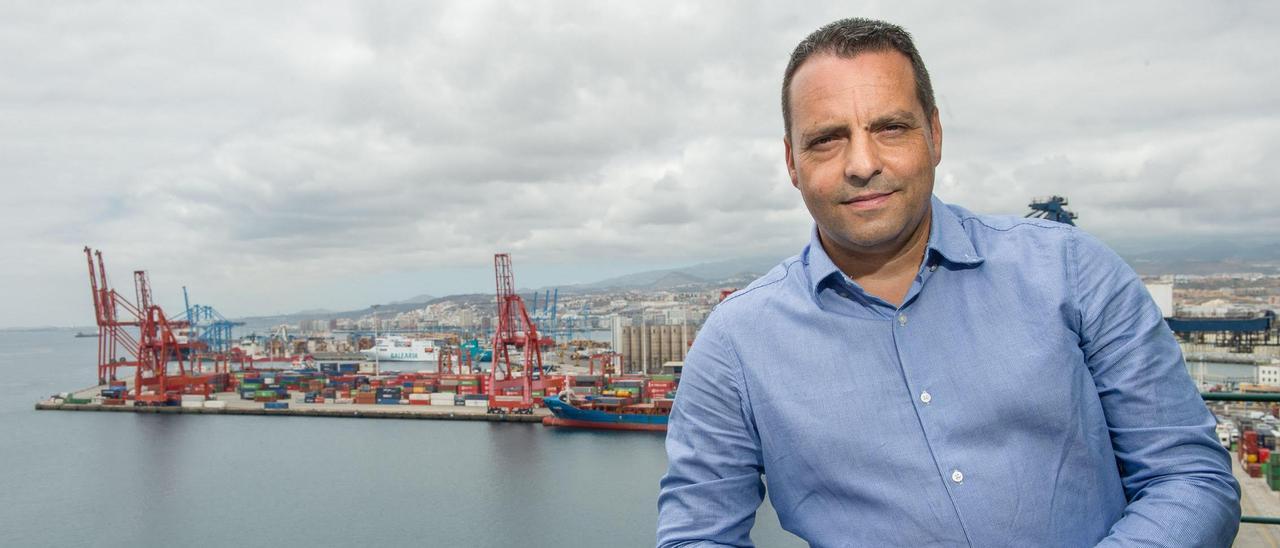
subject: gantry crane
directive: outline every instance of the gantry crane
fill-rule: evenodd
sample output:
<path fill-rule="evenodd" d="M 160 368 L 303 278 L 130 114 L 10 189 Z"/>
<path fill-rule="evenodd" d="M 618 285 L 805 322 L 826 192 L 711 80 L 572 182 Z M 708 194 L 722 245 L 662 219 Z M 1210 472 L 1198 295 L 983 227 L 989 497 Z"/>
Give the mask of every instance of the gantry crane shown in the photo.
<path fill-rule="evenodd" d="M 95 320 L 99 327 L 97 368 L 100 385 L 117 380 L 118 368 L 134 367 L 134 380 L 132 389 L 135 405 L 165 403 L 169 390 L 184 391 L 195 389 L 207 391 L 213 376 L 189 376 L 183 355 L 190 350 L 189 342 L 180 340 L 177 331 L 188 326 L 188 322 L 169 320 L 159 305 L 154 303 L 150 283 L 145 270 L 134 271 L 135 301 L 131 302 L 109 286 L 101 253 L 86 246 L 84 250 L 89 268 L 90 285 L 95 309 Z M 176 365 L 176 374 L 170 374 L 170 368 Z M 120 317 L 120 309 L 125 311 L 124 317 Z"/>
<path fill-rule="evenodd" d="M 540 341 L 536 325 L 532 322 L 522 299 L 516 294 L 510 255 L 505 253 L 498 253 L 494 259 L 498 321 L 493 344 L 493 361 L 490 370 L 489 412 L 500 412 L 531 413 L 534 406 L 533 390 L 545 390 L 546 382 L 543 369 Z M 523 373 L 517 376 L 513 367 L 509 347 L 523 347 Z"/>

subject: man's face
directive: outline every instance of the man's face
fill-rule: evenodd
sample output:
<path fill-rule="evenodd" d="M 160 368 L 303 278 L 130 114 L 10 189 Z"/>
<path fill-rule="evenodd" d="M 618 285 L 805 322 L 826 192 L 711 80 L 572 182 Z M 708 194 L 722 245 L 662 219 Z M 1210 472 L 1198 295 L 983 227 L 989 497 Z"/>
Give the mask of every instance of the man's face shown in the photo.
<path fill-rule="evenodd" d="M 824 244 L 849 253 L 874 254 L 896 252 L 909 241 L 929 212 L 935 167 L 941 159 L 941 127 L 936 115 L 926 114 L 916 96 L 913 72 L 908 57 L 896 51 L 859 53 L 850 59 L 823 53 L 806 60 L 792 77 L 790 100 L 792 123 L 790 139 L 784 139 L 790 176 L 819 228 Z"/>

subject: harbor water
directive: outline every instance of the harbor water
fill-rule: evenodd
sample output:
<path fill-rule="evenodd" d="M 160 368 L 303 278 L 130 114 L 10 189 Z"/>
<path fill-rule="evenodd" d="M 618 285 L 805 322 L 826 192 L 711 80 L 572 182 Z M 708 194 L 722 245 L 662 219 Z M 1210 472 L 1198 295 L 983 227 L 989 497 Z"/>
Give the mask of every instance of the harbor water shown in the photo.
<path fill-rule="evenodd" d="M 93 385 L 96 338 L 74 338 L 74 330 L 0 331 L 0 497 L 0 546 L 525 546 L 529 547 L 646 546 L 654 545 L 658 482 L 666 466 L 662 434 L 579 431 L 524 424 L 405 420 L 239 416 L 208 416 L 36 411 L 33 403 L 51 394 Z M 802 542 L 779 527 L 775 512 L 765 503 L 752 536 L 760 546 L 804 546 Z"/>
<path fill-rule="evenodd" d="M 666 467 L 662 434 L 577 431 L 524 424 L 436 421 L 242 416 L 208 416 L 34 411 L 33 404 L 47 395 L 93 385 L 96 338 L 74 338 L 74 330 L 0 331 L 0 494 L 0 546 L 304 546 L 355 545 L 424 546 L 651 546 L 654 542 L 658 480 Z M 1252 381 L 1255 366 L 1192 362 L 1188 372 L 1208 383 Z M 752 535 L 759 546 L 804 546 L 781 528 L 766 501 Z"/>

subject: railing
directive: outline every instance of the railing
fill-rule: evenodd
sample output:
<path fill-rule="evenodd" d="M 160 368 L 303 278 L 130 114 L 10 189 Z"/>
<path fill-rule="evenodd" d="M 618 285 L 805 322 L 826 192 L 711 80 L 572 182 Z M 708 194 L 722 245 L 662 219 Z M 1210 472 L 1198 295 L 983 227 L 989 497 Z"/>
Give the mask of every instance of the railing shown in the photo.
<path fill-rule="evenodd" d="M 1205 401 L 1226 401 L 1280 403 L 1280 393 L 1274 394 L 1229 392 L 1202 392 L 1201 395 Z M 1275 517 L 1255 516 L 1248 516 L 1246 515 L 1241 517 L 1241 523 L 1249 523 L 1273 525 L 1280 525 L 1280 518 Z"/>

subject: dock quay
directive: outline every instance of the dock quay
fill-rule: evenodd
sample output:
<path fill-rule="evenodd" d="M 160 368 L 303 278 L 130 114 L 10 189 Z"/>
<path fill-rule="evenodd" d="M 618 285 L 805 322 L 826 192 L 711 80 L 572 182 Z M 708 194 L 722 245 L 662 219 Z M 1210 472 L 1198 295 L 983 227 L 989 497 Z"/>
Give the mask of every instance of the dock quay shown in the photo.
<path fill-rule="evenodd" d="M 154 414 L 234 415 L 258 415 L 345 418 L 478 421 L 541 424 L 543 418 L 551 414 L 544 408 L 535 408 L 533 414 L 495 413 L 490 415 L 484 407 L 448 406 L 422 406 L 370 404 L 304 403 L 300 397 L 289 401 L 287 409 L 268 409 L 261 403 L 242 399 L 235 393 L 221 393 L 213 396 L 207 402 L 220 402 L 217 407 L 106 405 L 99 403 L 68 403 L 54 399 L 36 402 L 35 410 L 61 411 L 145 413 Z M 85 388 L 71 393 L 73 399 L 90 399 L 108 386 L 104 385 Z"/>

